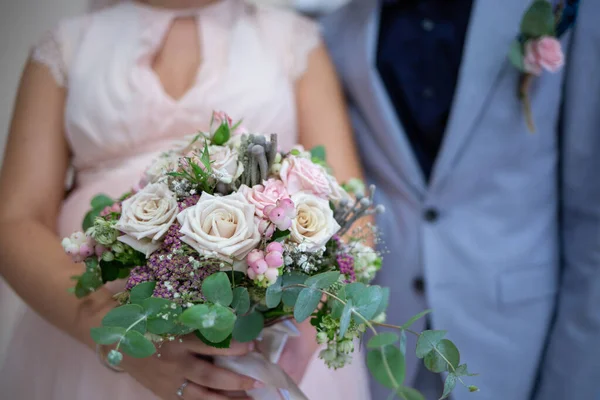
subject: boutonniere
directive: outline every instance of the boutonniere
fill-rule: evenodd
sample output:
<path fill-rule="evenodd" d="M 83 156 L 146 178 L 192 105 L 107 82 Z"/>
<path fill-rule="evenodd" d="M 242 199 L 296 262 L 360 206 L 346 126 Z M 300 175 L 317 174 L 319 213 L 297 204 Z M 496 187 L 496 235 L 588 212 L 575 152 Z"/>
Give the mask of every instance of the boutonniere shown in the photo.
<path fill-rule="evenodd" d="M 521 77 L 519 81 L 518 94 L 519 98 L 522 103 L 527 125 L 531 132 L 535 132 L 535 126 L 533 120 L 529 95 L 529 90 L 534 78 L 541 75 L 543 71 L 556 72 L 564 66 L 564 56 L 561 44 L 558 38 L 565 31 L 564 16 L 566 15 L 569 20 L 569 27 L 574 21 L 574 15 L 564 13 L 565 7 L 564 1 L 559 1 L 555 8 L 548 0 L 535 0 L 523 16 L 520 28 L 520 35 L 513 41 L 509 54 L 509 59 L 514 66 L 521 71 Z M 567 7 L 576 7 L 578 1 L 569 1 Z"/>

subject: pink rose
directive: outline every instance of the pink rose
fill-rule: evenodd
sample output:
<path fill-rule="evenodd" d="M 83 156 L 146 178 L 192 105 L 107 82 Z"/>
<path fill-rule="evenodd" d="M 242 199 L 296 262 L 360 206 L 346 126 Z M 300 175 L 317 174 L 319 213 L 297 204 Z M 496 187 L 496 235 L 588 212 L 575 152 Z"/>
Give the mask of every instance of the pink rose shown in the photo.
<path fill-rule="evenodd" d="M 225 123 L 231 128 L 237 124 L 233 122 L 231 117 L 222 111 L 213 111 L 211 126 L 211 132 L 215 132 L 221 124 Z M 235 130 L 231 132 L 234 135 L 240 135 L 249 133 L 247 129 L 240 124 L 236 128 Z"/>
<path fill-rule="evenodd" d="M 544 69 L 550 72 L 557 72 L 564 64 L 564 56 L 560 42 L 555 37 L 544 36 L 539 39 L 526 41 L 525 48 L 524 66 L 526 71 L 536 75 L 540 75 Z"/>
<path fill-rule="evenodd" d="M 255 214 L 261 218 L 267 218 L 264 213 L 265 206 L 275 206 L 278 200 L 283 199 L 289 199 L 289 195 L 283 182 L 275 179 L 269 179 L 261 185 L 257 185 L 251 188 L 245 185 L 239 188 L 240 190 L 250 203 L 255 206 Z"/>
<path fill-rule="evenodd" d="M 327 175 L 323 168 L 315 164 L 310 160 L 303 158 L 292 156 L 288 156 L 283 160 L 280 172 L 280 176 L 287 188 L 288 194 L 293 195 L 301 191 L 308 191 L 322 198 L 327 199 L 331 192 Z"/>

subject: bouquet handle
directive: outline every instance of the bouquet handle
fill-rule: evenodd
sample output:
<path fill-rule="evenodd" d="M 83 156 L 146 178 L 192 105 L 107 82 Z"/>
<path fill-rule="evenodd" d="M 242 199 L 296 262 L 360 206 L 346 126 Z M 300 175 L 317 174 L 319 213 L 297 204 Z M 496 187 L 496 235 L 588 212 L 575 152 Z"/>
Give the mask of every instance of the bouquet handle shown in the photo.
<path fill-rule="evenodd" d="M 291 321 L 284 321 L 263 330 L 260 341 L 257 346 L 258 352 L 253 352 L 244 356 L 230 357 L 215 357 L 214 361 L 216 365 L 234 372 L 251 377 L 265 384 L 264 388 L 250 391 L 246 393 L 255 400 L 309 400 L 295 383 L 277 364 L 282 352 L 289 337 L 298 336 L 299 332 Z"/>

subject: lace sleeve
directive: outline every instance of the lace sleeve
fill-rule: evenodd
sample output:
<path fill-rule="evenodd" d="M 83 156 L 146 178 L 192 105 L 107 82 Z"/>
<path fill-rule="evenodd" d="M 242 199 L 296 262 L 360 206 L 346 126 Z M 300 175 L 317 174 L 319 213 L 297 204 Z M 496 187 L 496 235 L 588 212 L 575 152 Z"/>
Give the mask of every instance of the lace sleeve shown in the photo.
<path fill-rule="evenodd" d="M 304 74 L 308 66 L 308 62 L 310 54 L 313 50 L 321 44 L 321 39 L 320 26 L 313 20 L 295 14 L 291 25 L 292 31 L 292 43 L 290 43 L 291 53 L 291 63 L 290 68 L 292 79 L 298 79 Z"/>
<path fill-rule="evenodd" d="M 67 82 L 67 69 L 64 58 L 60 38 L 59 40 L 58 30 L 54 30 L 46 33 L 33 48 L 31 55 L 31 60 L 44 65 L 48 67 L 59 87 L 65 87 Z"/>

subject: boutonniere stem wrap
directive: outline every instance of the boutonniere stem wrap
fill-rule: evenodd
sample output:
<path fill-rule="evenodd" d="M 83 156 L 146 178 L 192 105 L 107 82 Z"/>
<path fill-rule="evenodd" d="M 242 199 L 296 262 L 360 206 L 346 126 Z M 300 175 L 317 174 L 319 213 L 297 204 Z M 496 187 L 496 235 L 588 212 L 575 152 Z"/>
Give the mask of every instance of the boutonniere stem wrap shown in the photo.
<path fill-rule="evenodd" d="M 518 92 L 519 99 L 522 103 L 527 126 L 531 132 L 535 132 L 535 127 L 529 93 L 531 85 L 535 77 L 539 76 L 545 71 L 554 73 L 560 70 L 564 64 L 564 56 L 561 44 L 557 37 L 557 27 L 561 20 L 564 8 L 562 0 L 555 8 L 547 0 L 535 0 L 524 15 L 521 22 L 520 35 L 512 43 L 509 55 L 509 59 L 514 66 L 521 71 L 521 77 L 519 81 Z"/>

